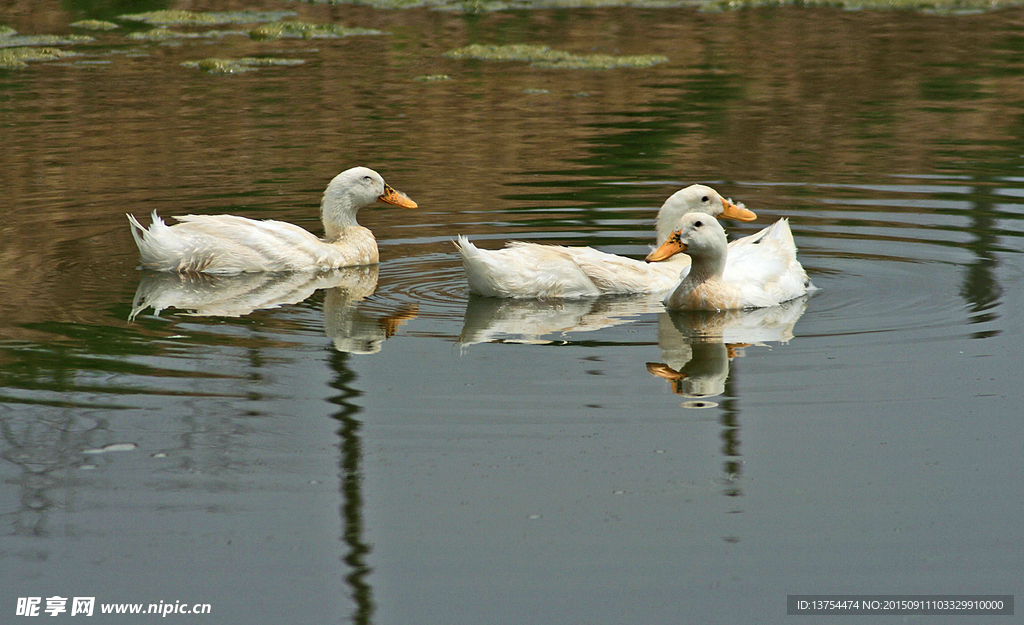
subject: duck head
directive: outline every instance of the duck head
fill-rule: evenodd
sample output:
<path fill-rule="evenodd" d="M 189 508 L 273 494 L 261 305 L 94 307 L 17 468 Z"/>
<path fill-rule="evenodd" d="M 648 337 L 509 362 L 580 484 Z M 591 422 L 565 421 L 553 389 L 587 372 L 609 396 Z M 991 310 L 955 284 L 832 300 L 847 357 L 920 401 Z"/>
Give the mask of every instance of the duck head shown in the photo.
<path fill-rule="evenodd" d="M 754 221 L 757 215 L 740 204 L 734 203 L 724 198 L 715 190 L 707 186 L 699 184 L 694 184 L 676 192 L 665 201 L 658 213 L 657 226 L 657 243 L 661 244 L 671 233 L 676 227 L 681 217 L 685 214 L 699 212 L 715 216 L 721 216 L 742 221 Z"/>
<path fill-rule="evenodd" d="M 344 171 L 333 178 L 324 193 L 321 205 L 321 211 L 326 238 L 331 239 L 347 226 L 356 225 L 356 214 L 360 208 L 380 202 L 406 208 L 417 208 L 417 204 L 412 200 L 386 183 L 380 174 L 373 170 L 365 167 L 355 167 Z"/>
<path fill-rule="evenodd" d="M 687 213 L 680 218 L 675 228 L 662 244 L 646 257 L 647 262 L 663 261 L 683 251 L 690 256 L 694 267 L 698 265 L 704 266 L 712 273 L 719 273 L 724 266 L 727 249 L 727 237 L 720 223 L 711 214 L 701 213 Z"/>

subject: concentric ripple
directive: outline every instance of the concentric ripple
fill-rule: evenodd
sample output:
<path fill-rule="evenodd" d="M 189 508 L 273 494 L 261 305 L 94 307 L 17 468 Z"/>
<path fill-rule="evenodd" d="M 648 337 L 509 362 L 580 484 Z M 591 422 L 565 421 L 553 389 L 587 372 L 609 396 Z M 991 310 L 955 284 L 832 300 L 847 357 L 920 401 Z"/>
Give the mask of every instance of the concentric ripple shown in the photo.
<path fill-rule="evenodd" d="M 365 307 L 370 310 L 377 308 L 384 310 L 415 304 L 419 307 L 420 317 L 457 318 L 461 317 L 468 294 L 468 289 L 464 271 L 455 251 L 449 254 L 439 253 L 429 253 L 390 260 L 382 264 L 377 290 Z"/>

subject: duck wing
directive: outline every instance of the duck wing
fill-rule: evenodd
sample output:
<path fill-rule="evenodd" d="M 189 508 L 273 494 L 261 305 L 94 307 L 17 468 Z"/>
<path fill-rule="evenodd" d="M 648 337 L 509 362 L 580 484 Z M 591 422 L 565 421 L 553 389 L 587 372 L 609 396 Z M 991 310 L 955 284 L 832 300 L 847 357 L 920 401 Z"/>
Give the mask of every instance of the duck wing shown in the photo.
<path fill-rule="evenodd" d="M 771 306 L 804 295 L 810 286 L 806 272 L 797 259 L 797 249 L 787 219 L 784 218 L 753 235 L 736 240 L 729 246 L 726 267 L 723 277 L 724 282 L 741 290 L 748 305 Z"/>

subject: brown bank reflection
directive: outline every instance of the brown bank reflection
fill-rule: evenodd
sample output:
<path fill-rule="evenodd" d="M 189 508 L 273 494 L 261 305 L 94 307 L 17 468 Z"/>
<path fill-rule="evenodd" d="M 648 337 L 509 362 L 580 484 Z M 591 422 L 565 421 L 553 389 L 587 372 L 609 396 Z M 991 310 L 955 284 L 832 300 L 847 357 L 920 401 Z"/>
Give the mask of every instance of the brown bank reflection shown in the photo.
<path fill-rule="evenodd" d="M 687 398 L 681 407 L 693 409 L 720 407 L 722 430 L 720 436 L 722 441 L 724 494 L 731 497 L 742 496 L 739 479 L 742 474 L 739 400 L 730 388 L 730 362 L 745 355 L 745 349 L 776 343 L 787 343 L 793 339 L 795 325 L 806 310 L 808 298 L 804 297 L 775 307 L 742 311 L 661 313 L 658 320 L 658 343 L 662 353 L 662 362 L 648 362 L 645 367 L 650 374 L 666 380 L 674 394 Z M 719 403 L 711 398 L 721 398 Z"/>

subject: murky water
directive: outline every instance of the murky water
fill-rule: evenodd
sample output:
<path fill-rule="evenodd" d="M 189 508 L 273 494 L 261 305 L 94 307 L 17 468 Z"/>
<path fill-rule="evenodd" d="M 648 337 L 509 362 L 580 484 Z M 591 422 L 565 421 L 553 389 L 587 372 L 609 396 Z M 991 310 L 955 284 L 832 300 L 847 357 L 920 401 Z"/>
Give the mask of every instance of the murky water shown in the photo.
<path fill-rule="evenodd" d="M 787 593 L 1014 593 L 1020 586 L 1019 530 L 1023 436 L 1021 368 L 1024 263 L 1024 10 L 964 16 L 788 9 L 710 13 L 632 8 L 464 13 L 279 2 L 176 4 L 191 10 L 288 10 L 299 19 L 383 32 L 332 39 L 211 35 L 154 42 L 125 36 L 151 27 L 116 19 L 124 7 L 79 9 L 75 3 L 8 2 L 0 20 L 20 35 L 84 33 L 67 25 L 83 18 L 113 19 L 120 29 L 86 32 L 96 41 L 60 46 L 76 55 L 0 72 L 0 552 L 2 613 L 13 614 L 17 596 L 95 596 L 98 602 L 209 603 L 217 623 L 642 623 L 783 621 Z M 668 315 L 655 297 L 514 303 L 469 296 L 451 238 L 460 233 L 492 249 L 510 238 L 583 245 L 640 258 L 649 250 L 655 210 L 670 192 L 701 181 L 757 211 L 758 222 L 727 225 L 735 237 L 789 216 L 803 263 L 821 292 L 778 310 L 726 315 Z M 371 166 L 421 205 L 420 211 L 370 207 L 359 216 L 380 240 L 382 265 L 326 275 L 187 279 L 142 273 L 124 214 L 230 213 L 287 220 L 318 232 L 319 193 L 334 174 L 356 164 Z M 446 58 L 444 52 L 472 44 L 540 44 L 574 54 L 664 55 L 665 64 L 602 70 L 548 69 L 525 62 Z M 181 65 L 202 58 L 304 60 L 225 76 Z M 178 29 L 185 33 L 253 27 L 223 24 Z"/>

